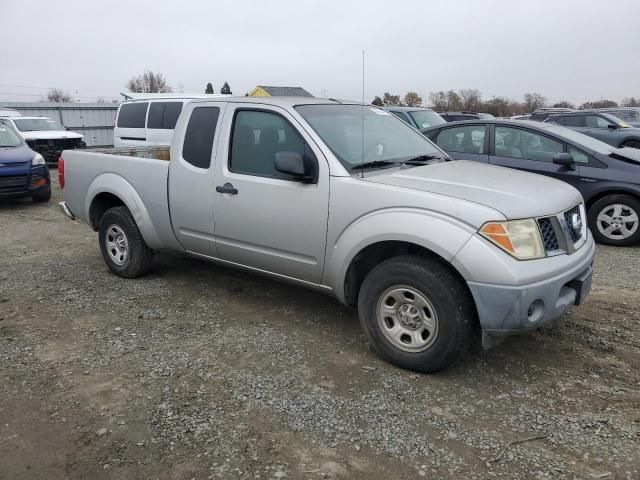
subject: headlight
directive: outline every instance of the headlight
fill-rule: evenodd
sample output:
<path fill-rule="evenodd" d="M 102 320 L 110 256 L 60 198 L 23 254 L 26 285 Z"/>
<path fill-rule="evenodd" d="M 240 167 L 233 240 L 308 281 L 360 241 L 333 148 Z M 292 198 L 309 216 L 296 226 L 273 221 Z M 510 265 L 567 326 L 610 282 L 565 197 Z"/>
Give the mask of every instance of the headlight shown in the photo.
<path fill-rule="evenodd" d="M 43 165 L 45 165 L 45 161 L 41 154 L 36 154 L 32 160 L 32 166 Z"/>
<path fill-rule="evenodd" d="M 505 251 L 519 260 L 527 260 L 545 257 L 545 251 L 540 234 L 537 223 L 534 219 L 527 219 L 523 220 L 518 220 L 499 222 L 488 222 L 478 231 L 481 235 Z"/>

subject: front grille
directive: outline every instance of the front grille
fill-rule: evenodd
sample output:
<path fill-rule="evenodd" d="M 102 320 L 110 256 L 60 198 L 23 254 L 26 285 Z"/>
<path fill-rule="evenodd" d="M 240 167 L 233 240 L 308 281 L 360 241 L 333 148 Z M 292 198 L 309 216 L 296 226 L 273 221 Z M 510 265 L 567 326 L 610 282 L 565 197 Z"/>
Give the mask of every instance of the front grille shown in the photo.
<path fill-rule="evenodd" d="M 564 218 L 567 225 L 567 230 L 572 241 L 574 243 L 578 242 L 582 237 L 582 228 L 578 228 L 574 228 L 574 215 L 577 215 L 577 222 L 581 226 L 584 219 L 581 218 L 580 206 L 578 205 L 564 212 Z"/>
<path fill-rule="evenodd" d="M 547 217 L 537 219 L 540 230 L 541 235 L 546 252 L 555 251 L 560 249 L 557 237 L 551 219 Z"/>
<path fill-rule="evenodd" d="M 555 255 L 563 253 L 571 254 L 582 246 L 586 239 L 586 230 L 583 205 L 578 205 L 559 214 L 551 216 L 538 218 L 537 221 L 541 236 L 547 255 Z"/>
<path fill-rule="evenodd" d="M 55 163 L 59 158 L 63 150 L 83 148 L 83 143 L 81 139 L 69 139 L 27 140 L 29 147 L 41 154 L 47 163 Z"/>
<path fill-rule="evenodd" d="M 9 188 L 25 186 L 27 183 L 28 175 L 23 175 L 21 176 L 12 176 L 0 177 L 0 188 Z"/>

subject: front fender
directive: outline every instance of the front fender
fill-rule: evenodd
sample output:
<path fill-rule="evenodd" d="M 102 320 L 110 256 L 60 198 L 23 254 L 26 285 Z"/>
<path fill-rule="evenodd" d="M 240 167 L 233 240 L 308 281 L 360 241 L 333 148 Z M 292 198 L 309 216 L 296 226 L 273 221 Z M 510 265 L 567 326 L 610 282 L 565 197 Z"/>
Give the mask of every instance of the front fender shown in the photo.
<path fill-rule="evenodd" d="M 86 219 L 90 218 L 89 214 L 92 203 L 96 196 L 102 193 L 109 193 L 114 195 L 121 199 L 131 213 L 138 227 L 143 238 L 149 247 L 153 249 L 162 247 L 162 242 L 153 223 L 148 211 L 139 195 L 131 184 L 121 176 L 113 173 L 104 173 L 97 176 L 90 184 L 87 192 L 84 209 Z"/>
<path fill-rule="evenodd" d="M 387 241 L 398 241 L 416 244 L 433 252 L 449 262 L 475 232 L 475 228 L 456 219 L 430 211 L 412 208 L 393 208 L 371 212 L 355 220 L 345 228 L 327 248 L 327 259 L 323 284 L 330 286 L 340 301 L 345 302 L 344 285 L 348 268 L 355 256 L 365 248 L 376 243 Z"/>

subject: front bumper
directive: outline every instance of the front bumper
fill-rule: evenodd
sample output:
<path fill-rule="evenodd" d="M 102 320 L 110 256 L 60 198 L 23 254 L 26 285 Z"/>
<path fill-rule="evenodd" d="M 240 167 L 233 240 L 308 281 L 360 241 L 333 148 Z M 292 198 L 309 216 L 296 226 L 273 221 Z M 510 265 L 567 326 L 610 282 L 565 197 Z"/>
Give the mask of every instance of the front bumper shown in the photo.
<path fill-rule="evenodd" d="M 512 286 L 468 281 L 468 285 L 474 299 L 483 333 L 483 345 L 487 348 L 496 343 L 495 339 L 541 326 L 558 318 L 567 312 L 570 307 L 582 303 L 589 292 L 591 283 L 592 265 L 595 253 L 595 245 L 590 235 L 589 241 L 578 251 L 573 254 L 578 261 L 562 272 L 550 278 L 523 285 Z"/>
<path fill-rule="evenodd" d="M 50 176 L 48 168 L 43 165 L 20 170 L 5 168 L 0 176 L 0 198 L 14 198 L 27 197 L 48 192 L 51 188 L 50 183 Z"/>

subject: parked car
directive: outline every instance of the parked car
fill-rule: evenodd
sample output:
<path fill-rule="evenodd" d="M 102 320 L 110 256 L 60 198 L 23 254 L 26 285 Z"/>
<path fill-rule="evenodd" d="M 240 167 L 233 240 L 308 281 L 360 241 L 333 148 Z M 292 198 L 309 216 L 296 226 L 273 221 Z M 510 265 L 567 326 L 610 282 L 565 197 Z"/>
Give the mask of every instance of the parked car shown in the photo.
<path fill-rule="evenodd" d="M 463 111 L 464 112 L 439 112 L 439 114 L 442 118 L 448 122 L 468 120 L 487 119 L 496 118 L 492 115 L 487 113 L 483 113 Z"/>
<path fill-rule="evenodd" d="M 552 122 L 598 139 L 617 148 L 627 147 L 636 148 L 640 148 L 640 128 L 632 128 L 622 120 L 615 116 L 607 113 L 603 113 L 586 111 L 579 111 L 563 114 L 555 114 L 548 117 L 544 122 Z"/>
<path fill-rule="evenodd" d="M 114 147 L 124 147 L 169 146 L 171 142 L 177 120 L 185 103 L 195 98 L 207 98 L 225 96 L 216 94 L 206 95 L 162 94 L 145 94 L 123 102 L 119 105 L 114 126 Z"/>
<path fill-rule="evenodd" d="M 115 274 L 128 278 L 140 276 L 150 269 L 153 249 L 170 249 L 230 266 L 240 267 L 325 292 L 357 308 L 366 337 L 380 355 L 398 366 L 425 372 L 443 369 L 460 356 L 470 341 L 474 324 L 479 320 L 486 348 L 512 333 L 533 328 L 561 316 L 572 305 L 582 302 L 589 290 L 595 246 L 584 220 L 585 212 L 580 193 L 568 184 L 540 176 L 472 162 L 453 162 L 427 138 L 386 111 L 372 106 L 309 98 L 240 98 L 193 101 L 185 105 L 178 121 L 168 162 L 104 152 L 67 151 L 59 163 L 59 175 L 65 198 L 60 207 L 67 217 L 80 219 L 99 232 L 98 238 L 104 261 Z"/>
<path fill-rule="evenodd" d="M 579 190 L 586 203 L 588 224 L 596 239 L 602 243 L 612 245 L 630 245 L 640 241 L 639 215 L 640 211 L 640 151 L 632 148 L 615 148 L 598 140 L 556 124 L 526 121 L 494 120 L 495 121 L 461 122 L 423 130 L 425 134 L 454 159 L 462 159 L 509 167 L 549 176 L 567 182 Z M 538 193 L 541 199 L 550 191 L 542 190 Z"/>
<path fill-rule="evenodd" d="M 47 117 L 17 115 L 19 116 L 6 116 L 1 118 L 11 125 L 19 134 L 31 149 L 41 154 L 47 163 L 54 164 L 58 161 L 60 154 L 63 150 L 67 150 L 79 148 L 86 148 L 86 144 L 83 140 L 83 135 L 78 133 L 69 131 L 57 122 Z"/>
<path fill-rule="evenodd" d="M 640 127 L 640 107 L 617 107 L 613 108 L 606 108 L 594 109 L 588 110 L 592 112 L 605 113 L 616 116 L 632 127 Z"/>
<path fill-rule="evenodd" d="M 0 119 L 0 198 L 9 198 L 30 197 L 36 202 L 44 202 L 49 201 L 51 194 L 49 170 L 42 155 L 30 149 L 10 124 L 6 120 Z"/>
<path fill-rule="evenodd" d="M 438 113 L 429 108 L 423 107 L 405 107 L 391 106 L 389 107 L 385 107 L 384 109 L 396 116 L 409 125 L 417 129 L 426 128 L 432 126 L 447 123 Z"/>
<path fill-rule="evenodd" d="M 551 115 L 561 113 L 567 113 L 577 111 L 574 109 L 569 108 L 551 107 L 544 107 L 538 109 L 533 113 L 529 116 L 529 120 L 542 122 Z"/>

